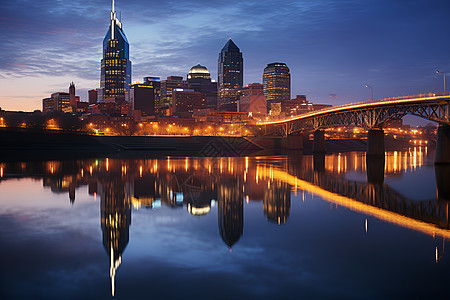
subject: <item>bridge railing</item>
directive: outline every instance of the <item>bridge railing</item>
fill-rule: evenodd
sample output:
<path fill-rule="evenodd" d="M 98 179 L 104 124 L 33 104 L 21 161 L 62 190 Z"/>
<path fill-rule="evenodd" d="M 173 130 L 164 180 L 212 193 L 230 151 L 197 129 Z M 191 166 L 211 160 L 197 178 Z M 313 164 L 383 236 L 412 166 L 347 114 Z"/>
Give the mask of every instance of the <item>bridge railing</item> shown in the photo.
<path fill-rule="evenodd" d="M 283 122 L 298 118 L 301 119 L 306 118 L 311 115 L 315 115 L 318 113 L 330 111 L 340 110 L 340 109 L 353 106 L 357 106 L 374 104 L 395 101 L 402 100 L 415 99 L 435 97 L 450 96 L 450 92 L 441 92 L 437 93 L 426 93 L 414 95 L 401 96 L 397 97 L 390 97 L 373 100 L 351 103 L 345 104 L 324 108 L 301 114 L 293 116 L 283 119 L 274 119 L 268 122 L 267 123 L 274 123 Z M 262 122 L 262 123 L 266 123 L 266 122 Z"/>
<path fill-rule="evenodd" d="M 392 97 L 382 98 L 374 100 L 364 101 L 352 103 L 344 104 L 337 106 L 330 107 L 326 108 L 323 108 L 313 112 L 316 112 L 330 110 L 338 108 L 342 108 L 350 106 L 367 104 L 378 103 L 388 102 L 392 101 L 401 100 L 416 99 L 433 97 L 448 96 L 450 95 L 450 92 L 441 92 L 439 93 L 426 93 L 414 95 L 401 96 L 397 97 Z"/>
<path fill-rule="evenodd" d="M 289 117 L 291 118 L 302 117 L 306 117 L 311 114 L 315 114 L 321 112 L 331 111 L 338 110 L 342 108 L 353 106 L 357 106 L 371 104 L 387 102 L 401 100 L 416 99 L 433 97 L 450 96 L 450 92 L 441 92 L 439 93 L 426 93 L 414 95 L 401 96 L 397 97 L 392 97 L 382 98 L 374 100 L 364 101 L 352 103 L 344 104 L 336 106 L 328 107 L 302 114 Z M 283 121 L 289 119 L 280 119 L 278 120 L 274 120 L 271 122 Z"/>

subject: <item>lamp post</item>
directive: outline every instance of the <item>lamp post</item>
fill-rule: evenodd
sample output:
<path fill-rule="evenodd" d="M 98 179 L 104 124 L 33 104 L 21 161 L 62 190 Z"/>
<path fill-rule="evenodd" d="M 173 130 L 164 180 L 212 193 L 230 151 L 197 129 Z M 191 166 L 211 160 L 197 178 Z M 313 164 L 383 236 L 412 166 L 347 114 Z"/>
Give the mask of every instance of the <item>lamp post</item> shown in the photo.
<path fill-rule="evenodd" d="M 444 81 L 444 94 L 446 91 L 446 75 L 442 72 L 438 70 L 436 70 L 436 73 L 439 73 L 443 75 Z"/>
<path fill-rule="evenodd" d="M 364 86 L 371 89 L 371 99 L 373 102 L 373 87 L 369 85 L 366 85 Z"/>

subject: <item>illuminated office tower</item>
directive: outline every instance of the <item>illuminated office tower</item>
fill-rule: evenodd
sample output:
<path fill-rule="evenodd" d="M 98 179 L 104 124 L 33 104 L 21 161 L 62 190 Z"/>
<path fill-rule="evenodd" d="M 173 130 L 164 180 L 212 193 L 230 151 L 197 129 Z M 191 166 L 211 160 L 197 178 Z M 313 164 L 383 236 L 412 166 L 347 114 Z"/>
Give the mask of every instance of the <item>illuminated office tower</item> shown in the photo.
<path fill-rule="evenodd" d="M 144 80 L 143 84 L 145 85 L 152 86 L 154 90 L 155 108 L 157 113 L 159 112 L 162 106 L 161 95 L 161 81 L 160 77 L 156 77 L 148 76 L 143 78 Z"/>
<path fill-rule="evenodd" d="M 264 94 L 267 99 L 267 104 L 269 111 L 271 108 L 271 103 L 280 103 L 286 100 L 290 100 L 290 71 L 285 63 L 272 63 L 268 64 L 264 70 L 263 77 Z"/>
<path fill-rule="evenodd" d="M 173 103 L 172 102 L 172 98 L 173 90 L 178 88 L 182 89 L 186 89 L 189 87 L 188 86 L 187 82 L 183 80 L 183 77 L 179 76 L 170 76 L 165 80 L 161 81 L 161 103 L 162 103 L 161 107 L 163 108 L 172 107 Z"/>
<path fill-rule="evenodd" d="M 103 41 L 103 58 L 101 61 L 101 74 L 100 87 L 98 95 L 99 102 L 115 102 L 122 103 L 125 101 L 129 101 L 129 90 L 131 83 L 131 62 L 129 59 L 129 43 L 122 28 L 122 24 L 117 18 L 113 0 L 112 4 L 111 19 L 111 23 L 108 31 Z"/>
<path fill-rule="evenodd" d="M 188 88 L 193 90 L 196 92 L 200 92 L 206 96 L 206 106 L 209 108 L 217 108 L 217 82 L 212 82 L 210 74 L 207 68 L 199 64 L 192 67 L 187 75 Z"/>
<path fill-rule="evenodd" d="M 219 55 L 218 64 L 218 105 L 220 110 L 233 111 L 237 111 L 238 92 L 243 84 L 243 61 L 242 52 L 230 38 L 222 49 Z"/>

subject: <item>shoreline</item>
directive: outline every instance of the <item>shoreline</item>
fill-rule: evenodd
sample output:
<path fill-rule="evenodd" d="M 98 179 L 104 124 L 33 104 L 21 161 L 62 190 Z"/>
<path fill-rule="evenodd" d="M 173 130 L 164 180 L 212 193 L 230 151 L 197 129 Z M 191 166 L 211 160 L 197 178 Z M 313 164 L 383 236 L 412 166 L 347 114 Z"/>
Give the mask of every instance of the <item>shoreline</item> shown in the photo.
<path fill-rule="evenodd" d="M 269 155 L 280 155 L 291 151 L 286 150 L 286 139 L 281 137 L 238 137 L 216 136 L 96 136 L 78 133 L 44 132 L 40 131 L 8 130 L 1 129 L 0 134 L 0 159 L 16 159 L 20 157 L 25 157 L 31 159 L 53 159 L 99 157 L 107 156 L 112 157 L 116 156 L 139 157 L 190 156 L 212 156 L 210 157 Z M 362 151 L 367 151 L 367 139 L 338 139 L 334 140 L 326 140 L 327 153 Z M 405 140 L 395 140 L 390 137 L 385 137 L 385 145 L 386 151 L 393 151 L 414 147 Z M 305 154 L 312 154 L 312 140 L 305 140 L 303 150 L 293 150 Z M 433 143 L 429 143 L 428 147 L 433 147 Z"/>

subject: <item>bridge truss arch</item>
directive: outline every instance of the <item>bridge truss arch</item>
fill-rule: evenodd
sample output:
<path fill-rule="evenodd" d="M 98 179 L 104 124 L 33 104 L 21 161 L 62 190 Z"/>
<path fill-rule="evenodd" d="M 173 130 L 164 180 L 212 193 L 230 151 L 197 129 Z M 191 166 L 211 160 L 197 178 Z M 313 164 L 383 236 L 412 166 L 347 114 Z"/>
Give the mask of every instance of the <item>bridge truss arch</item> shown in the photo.
<path fill-rule="evenodd" d="M 373 101 L 356 103 L 333 107 L 287 119 L 268 122 L 261 122 L 258 126 L 258 132 L 265 134 L 274 134 L 286 136 L 290 134 L 307 130 L 314 130 L 337 126 L 344 126 L 361 127 L 367 129 L 382 128 L 389 120 L 402 118 L 408 114 L 413 115 L 446 125 L 450 125 L 449 113 L 450 93 L 443 93 L 441 94 L 427 94 L 407 97 L 391 98 Z"/>

